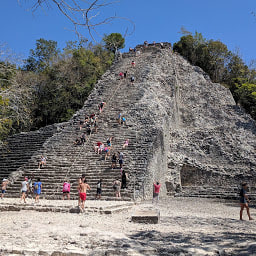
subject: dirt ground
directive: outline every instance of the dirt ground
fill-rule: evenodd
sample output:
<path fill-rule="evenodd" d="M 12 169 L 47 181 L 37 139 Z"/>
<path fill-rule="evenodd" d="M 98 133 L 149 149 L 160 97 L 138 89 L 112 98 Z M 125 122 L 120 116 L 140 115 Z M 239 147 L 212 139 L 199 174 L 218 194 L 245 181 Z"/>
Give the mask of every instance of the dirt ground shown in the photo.
<path fill-rule="evenodd" d="M 151 201 L 135 205 L 131 209 L 109 215 L 96 213 L 85 213 L 81 214 L 27 211 L 0 211 L 0 230 L 1 234 L 0 255 L 50 255 L 54 256 L 71 255 L 152 255 L 256 255 L 256 220 L 250 221 L 244 211 L 244 221 L 239 221 L 239 204 L 230 202 L 218 201 L 210 199 L 186 198 L 172 198 L 160 201 L 158 205 L 152 205 Z M 131 222 L 131 217 L 136 211 L 154 209 L 160 211 L 160 222 L 156 224 L 140 224 Z M 87 207 L 115 205 L 115 202 L 101 201 L 87 201 Z M 253 207 L 250 214 L 256 219 L 256 211 Z M 69 203 L 60 201 L 55 204 L 77 204 L 73 201 Z M 0 203 L 12 202 L 13 199 L 0 200 Z M 41 201 L 41 204 L 51 204 L 55 201 Z"/>

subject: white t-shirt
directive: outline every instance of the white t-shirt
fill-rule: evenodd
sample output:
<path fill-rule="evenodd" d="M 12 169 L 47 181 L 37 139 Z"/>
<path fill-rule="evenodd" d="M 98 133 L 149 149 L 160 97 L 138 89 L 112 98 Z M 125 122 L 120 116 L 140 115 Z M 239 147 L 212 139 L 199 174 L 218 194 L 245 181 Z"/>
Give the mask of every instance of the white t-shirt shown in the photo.
<path fill-rule="evenodd" d="M 28 182 L 27 181 L 23 181 L 22 184 L 22 191 L 26 192 L 27 190 L 27 186 Z"/>

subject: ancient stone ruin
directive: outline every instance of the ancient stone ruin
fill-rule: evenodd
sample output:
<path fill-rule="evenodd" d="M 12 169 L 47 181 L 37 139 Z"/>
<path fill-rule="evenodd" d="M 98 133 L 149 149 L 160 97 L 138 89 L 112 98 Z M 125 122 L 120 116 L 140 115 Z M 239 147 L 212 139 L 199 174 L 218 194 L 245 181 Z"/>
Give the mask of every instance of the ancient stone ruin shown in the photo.
<path fill-rule="evenodd" d="M 105 185 L 103 199 L 112 199 L 114 195 L 112 186 L 115 178 L 120 178 L 120 169 L 111 170 L 111 160 L 104 161 L 104 156 L 95 154 L 93 147 L 97 141 L 106 142 L 107 137 L 114 136 L 112 152 L 123 151 L 124 155 L 124 168 L 129 174 L 128 190 L 122 191 L 123 200 L 146 198 L 152 197 L 153 182 L 159 180 L 162 185 L 162 195 L 223 197 L 236 197 L 241 181 L 248 181 L 253 192 L 256 179 L 256 158 L 255 122 L 237 105 L 228 89 L 219 84 L 213 83 L 201 69 L 188 63 L 184 58 L 177 54 L 172 52 L 170 44 L 166 43 L 162 45 L 137 46 L 137 52 L 124 53 L 101 78 L 82 108 L 67 122 L 53 125 L 34 132 L 18 134 L 9 138 L 7 145 L 1 149 L 0 168 L 0 179 L 9 176 L 13 184 L 8 189 L 7 196 L 18 196 L 21 182 L 24 176 L 34 174 L 36 178 L 40 176 L 44 186 L 43 197 L 51 199 L 58 198 L 62 195 L 62 184 L 65 179 L 69 179 L 71 183 L 71 197 L 77 197 L 77 179 L 83 172 L 93 189 L 90 198 L 94 197 L 97 182 L 101 177 Z M 93 133 L 84 146 L 74 146 L 73 142 L 80 133 L 79 122 L 86 115 L 98 112 L 98 104 L 102 101 L 107 102 L 103 112 L 99 115 L 98 124 L 99 128 L 97 133 Z M 47 165 L 38 171 L 38 161 L 41 155 L 47 156 Z M 126 119 L 126 124 L 122 126 L 116 122 L 120 111 Z M 128 71 L 127 79 L 119 79 L 119 71 Z M 123 150 L 122 145 L 126 139 L 131 140 L 128 148 Z M 134 83 L 129 82 L 132 75 L 135 79 Z M 134 59 L 135 67 L 130 66 Z"/>

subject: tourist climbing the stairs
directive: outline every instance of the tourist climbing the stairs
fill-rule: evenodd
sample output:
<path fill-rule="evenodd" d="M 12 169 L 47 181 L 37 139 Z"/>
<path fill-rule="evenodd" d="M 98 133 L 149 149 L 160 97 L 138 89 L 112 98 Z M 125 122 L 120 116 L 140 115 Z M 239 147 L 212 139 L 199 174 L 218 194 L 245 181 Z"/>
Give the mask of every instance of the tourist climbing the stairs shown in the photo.
<path fill-rule="evenodd" d="M 135 62 L 136 61 L 132 60 L 131 65 L 133 67 L 135 67 Z"/>
<path fill-rule="evenodd" d="M 107 160 L 110 155 L 110 153 L 111 147 L 108 146 L 104 148 L 105 154 L 105 162 Z"/>
<path fill-rule="evenodd" d="M 37 182 L 34 183 L 34 189 L 35 199 L 35 203 L 39 202 L 39 198 L 42 191 L 42 182 L 40 181 L 40 177 L 39 179 L 38 177 Z"/>

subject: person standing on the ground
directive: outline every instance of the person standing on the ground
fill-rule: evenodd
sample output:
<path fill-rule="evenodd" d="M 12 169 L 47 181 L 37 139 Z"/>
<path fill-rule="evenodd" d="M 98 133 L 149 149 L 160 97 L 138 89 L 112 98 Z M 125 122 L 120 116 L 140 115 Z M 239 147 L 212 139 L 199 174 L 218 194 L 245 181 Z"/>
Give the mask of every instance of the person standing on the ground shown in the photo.
<path fill-rule="evenodd" d="M 34 189 L 35 199 L 35 203 L 38 202 L 39 202 L 39 197 L 41 193 L 42 189 L 42 182 L 40 181 L 40 177 L 39 179 L 38 177 L 37 182 L 34 183 Z"/>
<path fill-rule="evenodd" d="M 102 179 L 100 179 L 97 184 L 97 190 L 95 199 L 101 199 L 102 189 Z"/>
<path fill-rule="evenodd" d="M 85 174 L 81 174 L 83 175 L 79 178 L 78 183 L 78 188 L 77 186 L 78 192 L 78 199 L 79 197 L 78 201 L 78 205 L 79 207 L 81 202 L 80 195 L 80 184 L 82 184 L 84 182 L 85 178 Z"/>
<path fill-rule="evenodd" d="M 86 193 L 88 189 L 89 190 L 90 190 L 90 186 L 85 182 L 87 182 L 85 178 L 84 180 L 81 184 L 80 182 L 79 190 L 80 194 L 79 192 L 80 202 L 80 208 L 83 213 L 84 211 L 85 206 L 84 208 L 84 206 L 87 195 Z"/>
<path fill-rule="evenodd" d="M 66 180 L 63 185 L 63 198 L 62 198 L 64 201 L 65 197 L 67 197 L 69 201 L 70 199 L 70 182 L 69 184 L 68 180 Z"/>
<path fill-rule="evenodd" d="M 156 199 L 158 203 L 159 199 L 160 188 L 161 186 L 159 182 L 157 182 L 153 184 L 154 188 L 153 189 L 153 198 L 152 203 L 154 203 L 155 199 Z"/>
<path fill-rule="evenodd" d="M 117 178 L 114 182 L 113 187 L 116 197 L 117 198 L 121 198 L 120 190 L 121 188 L 121 183 Z"/>
<path fill-rule="evenodd" d="M 119 154 L 119 161 L 120 169 L 123 167 L 124 155 L 122 152 L 118 152 Z"/>
<path fill-rule="evenodd" d="M 7 186 L 9 183 L 8 179 L 4 178 L 2 181 L 1 188 L 1 199 L 5 198 L 4 197 L 5 192 L 6 193 Z"/>
<path fill-rule="evenodd" d="M 33 189 L 33 184 L 34 174 L 31 175 L 33 176 L 29 176 L 28 181 L 28 186 L 29 184 L 27 194 L 28 196 L 30 194 L 33 200 L 33 192 L 34 194 Z"/>
<path fill-rule="evenodd" d="M 28 178 L 26 177 L 24 177 L 24 181 L 22 182 L 21 183 L 21 194 L 22 192 L 21 199 L 21 203 L 23 199 L 25 204 L 26 202 L 26 194 L 28 190 Z"/>
<path fill-rule="evenodd" d="M 242 186 L 242 187 L 240 191 L 240 207 L 241 205 L 240 214 L 240 220 L 244 220 L 243 219 L 242 217 L 244 208 L 246 208 L 247 214 L 249 218 L 249 220 L 253 220 L 253 219 L 250 214 L 248 203 L 250 203 L 250 201 L 247 194 L 248 187 L 247 183 L 243 183 Z"/>

